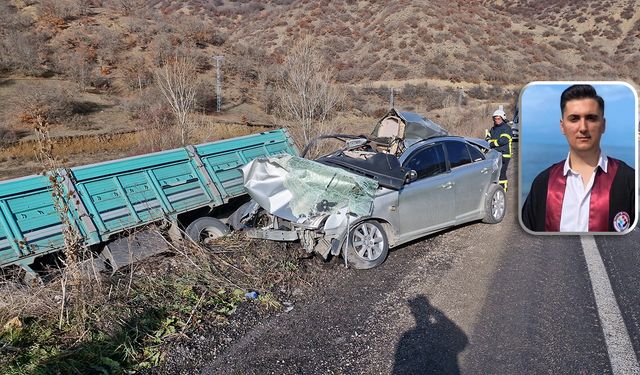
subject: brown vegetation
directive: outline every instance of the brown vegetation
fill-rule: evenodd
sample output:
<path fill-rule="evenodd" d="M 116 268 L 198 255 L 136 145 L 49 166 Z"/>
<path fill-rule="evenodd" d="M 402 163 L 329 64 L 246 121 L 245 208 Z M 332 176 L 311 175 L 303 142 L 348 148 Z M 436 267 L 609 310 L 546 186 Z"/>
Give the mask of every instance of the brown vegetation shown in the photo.
<path fill-rule="evenodd" d="M 333 73 L 329 80 L 350 98 L 337 109 L 344 114 L 352 111 L 372 117 L 389 109 L 389 87 L 397 88 L 396 106 L 435 116 L 447 97 L 464 98 L 463 106 L 513 102 L 520 87 L 533 80 L 616 79 L 640 82 L 640 72 L 633 68 L 638 58 L 640 15 L 633 12 L 633 2 L 621 0 L 575 2 L 564 0 L 525 2 L 506 0 L 370 3 L 365 8 L 352 1 L 260 1 L 90 0 L 14 0 L 0 3 L 0 78 L 0 99 L 11 104 L 0 108 L 0 129 L 3 145 L 31 135 L 24 125 L 32 120 L 22 112 L 30 91 L 42 92 L 38 101 L 51 100 L 47 110 L 58 133 L 83 134 L 139 129 L 159 132 L 189 118 L 194 122 L 224 119 L 239 122 L 260 118 L 279 125 L 292 117 L 282 112 L 279 73 L 292 52 L 292 47 L 309 35 L 317 54 L 315 62 Z M 198 82 L 193 105 L 187 110 L 188 116 L 178 115 L 157 87 L 157 71 L 177 55 L 188 56 L 193 61 Z M 215 113 L 215 55 L 222 55 L 222 113 Z M 169 137 L 153 137 L 146 149 L 169 147 L 180 144 Z M 25 85 L 11 84 L 19 79 L 25 79 Z M 58 89 L 44 83 L 60 82 Z"/>
<path fill-rule="evenodd" d="M 168 243 L 167 255 L 119 269 L 114 275 L 84 273 L 74 279 L 69 277 L 69 270 L 49 269 L 44 272 L 47 282 L 30 288 L 9 279 L 11 270 L 0 271 L 0 292 L 4 297 L 0 302 L 0 339 L 4 349 L 0 362 L 3 372 L 8 374 L 37 373 L 57 373 L 72 374 L 133 372 L 159 364 L 166 352 L 161 344 L 224 329 L 225 322 L 241 303 L 252 305 L 254 309 L 281 309 L 279 298 L 290 294 L 294 288 L 309 288 L 301 268 L 305 266 L 294 250 L 275 252 L 263 241 L 247 244 L 244 238 L 233 236 L 219 240 L 205 249 L 188 242 L 183 244 Z M 259 297 L 251 302 L 245 297 L 245 293 L 252 290 L 259 291 Z"/>

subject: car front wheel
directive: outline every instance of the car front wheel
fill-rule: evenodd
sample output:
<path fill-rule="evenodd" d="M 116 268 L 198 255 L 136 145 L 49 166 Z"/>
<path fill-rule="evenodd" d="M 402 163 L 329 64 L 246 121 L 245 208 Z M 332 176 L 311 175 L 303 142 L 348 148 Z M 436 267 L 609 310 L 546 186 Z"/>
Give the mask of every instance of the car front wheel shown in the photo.
<path fill-rule="evenodd" d="M 482 222 L 493 224 L 498 223 L 502 221 L 505 215 L 506 209 L 506 196 L 504 191 L 502 187 L 497 184 L 493 184 L 490 188 L 487 194 L 485 204 L 485 215 Z"/>
<path fill-rule="evenodd" d="M 348 264 L 357 269 L 369 269 L 377 266 L 385 260 L 388 254 L 389 245 L 387 236 L 381 224 L 376 221 L 371 220 L 358 223 L 349 233 L 348 241 L 345 245 L 347 249 L 347 258 Z"/>

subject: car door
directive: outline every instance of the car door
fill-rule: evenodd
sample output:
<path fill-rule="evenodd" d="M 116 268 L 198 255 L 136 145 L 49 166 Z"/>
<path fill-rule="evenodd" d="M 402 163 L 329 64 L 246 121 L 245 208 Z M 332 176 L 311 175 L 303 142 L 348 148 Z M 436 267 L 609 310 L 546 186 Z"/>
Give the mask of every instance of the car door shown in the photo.
<path fill-rule="evenodd" d="M 485 200 L 484 197 L 486 190 L 489 185 L 491 176 L 491 161 L 487 160 L 479 150 L 462 140 L 451 140 L 445 142 L 446 149 L 451 170 L 452 178 L 454 183 L 455 203 L 455 217 L 456 223 L 462 223 L 477 218 L 478 213 L 482 212 Z"/>
<path fill-rule="evenodd" d="M 425 146 L 417 150 L 404 161 L 403 166 L 408 170 L 415 170 L 417 174 L 417 179 L 404 185 L 400 191 L 398 203 L 400 236 L 402 242 L 451 225 L 455 223 L 454 206 L 454 193 L 452 177 L 448 171 L 443 143 L 438 143 Z"/>

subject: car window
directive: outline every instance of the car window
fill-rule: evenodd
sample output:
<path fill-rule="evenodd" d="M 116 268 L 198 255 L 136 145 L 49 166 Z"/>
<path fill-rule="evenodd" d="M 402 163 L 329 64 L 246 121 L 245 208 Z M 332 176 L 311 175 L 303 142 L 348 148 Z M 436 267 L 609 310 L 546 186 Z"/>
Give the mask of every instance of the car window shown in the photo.
<path fill-rule="evenodd" d="M 408 169 L 416 170 L 418 179 L 420 179 L 437 175 L 446 171 L 446 166 L 444 150 L 442 144 L 434 144 L 418 150 L 406 163 L 404 168 Z"/>
<path fill-rule="evenodd" d="M 471 156 L 471 158 L 475 163 L 475 161 L 484 160 L 485 158 L 483 153 L 475 147 L 471 145 L 467 144 L 468 149 Z"/>
<path fill-rule="evenodd" d="M 447 151 L 449 158 L 450 163 L 450 167 L 453 168 L 470 163 L 472 160 L 468 148 L 466 147 L 466 143 L 458 141 L 445 141 Z"/>

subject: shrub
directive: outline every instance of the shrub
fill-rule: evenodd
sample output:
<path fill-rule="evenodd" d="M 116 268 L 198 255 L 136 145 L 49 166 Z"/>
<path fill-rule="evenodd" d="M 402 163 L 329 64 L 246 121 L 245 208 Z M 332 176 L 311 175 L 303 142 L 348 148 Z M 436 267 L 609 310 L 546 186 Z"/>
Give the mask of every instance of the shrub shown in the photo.
<path fill-rule="evenodd" d="M 15 6 L 11 5 L 9 1 L 0 2 L 0 31 L 7 32 L 12 30 L 17 31 L 21 30 L 25 30 L 32 24 L 32 20 L 28 17 L 18 12 Z"/>
<path fill-rule="evenodd" d="M 124 103 L 123 110 L 129 114 L 129 118 L 135 122 L 135 126 L 144 128 L 155 127 L 170 127 L 176 121 L 169 105 L 155 86 L 150 86 Z"/>
<path fill-rule="evenodd" d="M 394 78 L 397 79 L 406 79 L 410 74 L 410 69 L 402 65 L 395 65 L 393 68 Z"/>
<path fill-rule="evenodd" d="M 209 83 L 204 83 L 198 86 L 196 92 L 196 111 L 203 113 L 213 113 L 216 111 L 217 103 L 217 97 L 216 92 L 215 83 L 207 82 Z"/>
<path fill-rule="evenodd" d="M 261 100 L 263 105 L 263 108 L 266 114 L 270 115 L 274 113 L 277 108 L 278 102 L 277 92 L 275 87 L 271 84 L 266 84 L 261 96 L 262 96 Z"/>
<path fill-rule="evenodd" d="M 99 26 L 92 30 L 93 36 L 93 43 L 95 46 L 97 55 L 102 59 L 103 63 L 114 65 L 118 62 L 119 55 L 126 47 L 123 34 L 119 31 L 101 26 Z"/>
<path fill-rule="evenodd" d="M 154 65 L 161 66 L 164 62 L 169 60 L 174 54 L 174 47 L 172 44 L 168 35 L 164 33 L 157 35 L 155 39 L 150 43 L 149 48 Z"/>
<path fill-rule="evenodd" d="M 426 89 L 426 94 L 422 97 L 424 106 L 427 111 L 443 108 L 445 102 L 447 97 L 451 95 L 453 91 L 450 87 L 446 89 L 439 88 L 439 87 L 432 86 Z"/>
<path fill-rule="evenodd" d="M 107 5 L 112 9 L 116 10 L 125 16 L 140 15 L 144 11 L 147 6 L 147 1 L 143 0 L 106 0 Z"/>
<path fill-rule="evenodd" d="M 39 50 L 44 48 L 42 39 L 32 34 L 21 31 L 11 31 L 0 39 L 0 69 L 4 69 L 21 73 L 26 75 L 35 76 L 41 75 L 44 71 L 39 55 Z"/>
<path fill-rule="evenodd" d="M 475 137 L 479 136 L 482 132 L 483 123 L 473 119 L 486 118 L 482 110 L 467 108 L 451 107 L 443 111 L 443 115 L 440 119 L 441 125 L 451 133 L 458 135 Z"/>
<path fill-rule="evenodd" d="M 60 19 L 66 21 L 72 20 L 80 16 L 88 13 L 88 6 L 79 0 L 49 0 L 40 2 L 39 16 L 51 19 Z"/>
<path fill-rule="evenodd" d="M 15 142 L 18 138 L 16 132 L 3 126 L 0 126 L 0 147 L 4 147 L 10 145 Z"/>
<path fill-rule="evenodd" d="M 212 41 L 214 34 L 214 29 L 204 21 L 193 16 L 180 15 L 175 17 L 174 18 L 174 24 L 176 25 L 177 31 L 180 35 L 182 40 L 186 40 L 192 44 L 203 47 Z"/>
<path fill-rule="evenodd" d="M 153 83 L 153 72 L 150 70 L 142 57 L 135 58 L 127 58 L 120 67 L 121 74 L 125 83 L 130 90 L 137 90 L 141 91 Z"/>
<path fill-rule="evenodd" d="M 90 48 L 87 50 L 81 50 L 69 53 L 64 53 L 58 54 L 58 59 L 55 63 L 57 68 L 75 83 L 76 83 L 81 90 L 85 90 L 95 79 L 95 75 L 94 70 L 96 66 L 95 62 L 92 58 L 92 51 Z"/>
<path fill-rule="evenodd" d="M 621 15 L 622 18 L 626 20 L 630 20 L 634 16 L 635 12 L 635 10 L 633 6 L 631 5 L 627 5 L 622 11 L 620 15 Z"/>
<path fill-rule="evenodd" d="M 13 115 L 13 123 L 18 126 L 30 128 L 34 125 L 35 121 L 39 118 L 49 124 L 62 124 L 74 115 L 74 103 L 71 94 L 67 91 L 60 88 L 33 87 L 24 90 L 13 99 L 12 107 L 17 110 Z"/>
<path fill-rule="evenodd" d="M 336 72 L 336 76 L 335 78 L 337 82 L 344 83 L 349 83 L 354 82 L 361 78 L 361 69 L 353 67 L 346 68 L 340 69 Z"/>
<path fill-rule="evenodd" d="M 477 85 L 468 90 L 467 94 L 471 97 L 476 99 L 483 100 L 487 99 L 488 95 L 483 86 L 479 85 Z"/>

